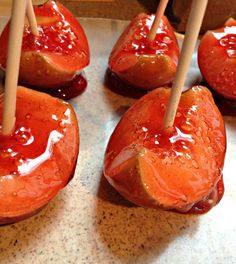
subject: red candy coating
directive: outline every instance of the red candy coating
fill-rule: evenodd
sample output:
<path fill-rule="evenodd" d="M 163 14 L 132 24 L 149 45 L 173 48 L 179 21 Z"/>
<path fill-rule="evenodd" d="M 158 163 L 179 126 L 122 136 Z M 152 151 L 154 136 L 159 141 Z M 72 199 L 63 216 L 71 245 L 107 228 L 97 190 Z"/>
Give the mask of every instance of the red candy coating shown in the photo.
<path fill-rule="evenodd" d="M 40 87 L 40 89 L 45 88 L 56 89 L 61 86 L 70 81 L 85 67 L 89 64 L 89 49 L 87 40 L 84 32 L 81 26 L 78 22 L 68 10 L 58 2 L 52 0 L 48 0 L 44 5 L 36 6 L 34 8 L 38 24 L 39 33 L 39 37 L 34 36 L 31 32 L 28 23 L 25 24 L 20 69 L 20 74 L 19 76 L 20 82 L 28 86 Z M 7 51 L 9 31 L 9 22 L 3 32 L 0 38 L 0 63 L 3 68 L 6 68 Z"/>
<path fill-rule="evenodd" d="M 211 88 L 224 97 L 232 100 L 236 100 L 236 22 L 234 19 L 230 19 L 223 28 L 218 29 L 214 31 L 208 31 L 203 37 L 200 43 L 198 53 L 198 60 L 199 66 L 204 77 Z"/>
<path fill-rule="evenodd" d="M 123 80 L 137 87 L 144 89 L 152 89 L 172 82 L 174 75 L 175 74 L 179 56 L 179 49 L 177 41 L 172 28 L 165 16 L 162 18 L 155 40 L 151 42 L 146 39 L 149 32 L 155 15 L 149 15 L 142 13 L 134 18 L 120 37 L 112 50 L 109 60 L 109 68 Z"/>
<path fill-rule="evenodd" d="M 197 86 L 184 93 L 181 98 L 173 129 L 166 131 L 162 131 L 162 124 L 167 103 L 171 89 L 159 88 L 149 93 L 136 102 L 124 115 L 114 131 L 107 146 L 104 164 L 104 175 L 113 186 L 127 199 L 141 206 L 159 208 L 181 212 L 204 213 L 217 204 L 223 194 L 222 172 L 226 147 L 226 143 L 224 123 L 221 114 L 215 105 L 210 92 L 204 87 Z"/>
<path fill-rule="evenodd" d="M 58 99 L 45 94 L 21 87 L 17 91 L 16 120 L 15 128 L 11 136 L 0 136 L 0 224 L 4 224 L 18 221 L 36 212 L 46 205 L 68 182 L 73 176 L 78 155 L 79 145 L 78 123 L 74 111 L 70 105 Z M 1 100 L 0 105 L 0 113 L 3 109 L 3 105 Z"/>

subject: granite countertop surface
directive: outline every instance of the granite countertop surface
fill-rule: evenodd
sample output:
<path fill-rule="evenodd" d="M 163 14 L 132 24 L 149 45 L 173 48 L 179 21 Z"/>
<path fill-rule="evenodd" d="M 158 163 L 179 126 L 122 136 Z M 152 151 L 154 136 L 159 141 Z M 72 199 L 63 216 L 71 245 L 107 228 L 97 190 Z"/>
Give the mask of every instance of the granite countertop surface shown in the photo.
<path fill-rule="evenodd" d="M 106 19 L 91 19 L 80 18 L 90 43 L 91 53 L 91 64 L 86 70 L 88 81 L 87 90 L 81 95 L 70 101 L 76 112 L 79 121 L 81 142 L 79 158 L 74 178 L 39 214 L 16 224 L 1 227 L 0 238 L 0 263 L 29 264 L 53 263 L 118 264 L 151 264 L 178 263 L 185 264 L 194 263 L 229 264 L 236 263 L 236 180 L 234 176 L 236 157 L 236 140 L 235 136 L 236 126 L 236 117 L 224 116 L 226 125 L 228 148 L 224 172 L 225 186 L 225 195 L 221 202 L 207 214 L 200 216 L 186 215 L 137 207 L 124 200 L 107 182 L 102 174 L 103 158 L 106 145 L 110 135 L 121 116 L 133 103 L 135 99 L 119 95 L 109 89 L 104 83 L 104 77 L 107 67 L 108 56 L 116 40 L 127 24 L 125 21 Z M 6 22 L 6 18 L 0 17 L 0 32 Z"/>

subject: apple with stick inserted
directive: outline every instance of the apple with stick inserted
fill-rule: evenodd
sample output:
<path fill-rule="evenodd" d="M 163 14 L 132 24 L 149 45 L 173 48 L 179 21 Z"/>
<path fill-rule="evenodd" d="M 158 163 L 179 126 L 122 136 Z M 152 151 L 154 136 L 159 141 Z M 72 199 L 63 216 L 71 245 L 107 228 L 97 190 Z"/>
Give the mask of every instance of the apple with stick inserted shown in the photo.
<path fill-rule="evenodd" d="M 226 137 L 223 119 L 213 100 L 211 93 L 207 88 L 200 86 L 193 87 L 186 92 L 182 93 L 188 69 L 196 42 L 207 3 L 207 0 L 194 0 L 176 74 L 172 88 L 158 88 L 141 98 L 126 112 L 118 124 L 110 138 L 105 155 L 104 164 L 104 175 L 110 183 L 119 193 L 132 202 L 141 206 L 176 211 L 182 213 L 205 213 L 218 203 L 223 196 L 224 188 L 222 176 L 226 147 Z"/>
<path fill-rule="evenodd" d="M 79 150 L 79 137 L 78 122 L 72 107 L 68 103 L 44 93 L 39 92 L 23 87 L 17 87 L 24 22 L 27 5 L 27 0 L 18 1 L 13 0 L 12 13 L 9 38 L 8 57 L 6 71 L 6 78 L 4 94 L 0 102 L 0 109 L 2 126 L 0 138 L 0 224 L 7 224 L 19 221 L 36 213 L 40 210 L 67 184 L 74 174 Z"/>

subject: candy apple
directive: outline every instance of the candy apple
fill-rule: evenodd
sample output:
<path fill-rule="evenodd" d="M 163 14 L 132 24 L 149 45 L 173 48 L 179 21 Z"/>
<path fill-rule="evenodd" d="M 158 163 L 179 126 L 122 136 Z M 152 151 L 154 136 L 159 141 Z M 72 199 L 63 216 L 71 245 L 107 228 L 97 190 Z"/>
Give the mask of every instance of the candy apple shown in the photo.
<path fill-rule="evenodd" d="M 71 81 L 81 72 L 81 70 L 89 64 L 89 49 L 86 36 L 81 26 L 73 15 L 63 6 L 58 2 L 50 0 L 43 5 L 35 6 L 34 8 L 38 24 L 39 36 L 37 37 L 32 34 L 27 20 L 25 24 L 19 77 L 20 82 L 28 86 L 38 87 L 41 89 L 55 89 L 62 86 Z M 5 28 L 0 38 L 0 63 L 2 68 L 6 69 L 7 52 L 9 32 L 9 22 Z"/>
<path fill-rule="evenodd" d="M 226 23 L 224 27 L 213 31 L 208 31 L 203 37 L 200 43 L 198 53 L 198 61 L 201 72 L 204 77 L 211 88 L 224 97 L 229 99 L 236 100 L 236 21 L 233 19 L 229 19 Z"/>
<path fill-rule="evenodd" d="M 136 102 L 124 115 L 112 134 L 107 147 L 104 163 L 104 175 L 113 187 L 126 198 L 137 205 L 181 212 L 202 213 L 206 212 L 217 203 L 222 197 L 224 190 L 222 178 L 222 172 L 226 148 L 226 139 L 223 119 L 212 98 L 211 94 L 205 87 L 196 86 L 182 94 L 173 128 L 167 131 L 162 131 L 162 125 L 167 102 L 170 94 L 170 89 L 164 88 L 159 88 L 149 93 Z"/>
<path fill-rule="evenodd" d="M 136 87 L 149 90 L 164 85 L 171 83 L 175 74 L 179 56 L 179 47 L 173 30 L 166 17 L 164 15 L 161 21 L 155 40 L 151 42 L 146 39 L 154 19 L 154 15 L 148 15 L 143 13 L 138 15 L 134 18 L 120 37 L 112 50 L 109 60 L 109 66 L 110 70 L 119 76 L 119 78 Z"/>
<path fill-rule="evenodd" d="M 78 155 L 79 145 L 78 123 L 74 112 L 71 106 L 67 103 L 44 93 L 38 92 L 27 88 L 19 87 L 17 91 L 16 120 L 15 128 L 13 132 L 10 136 L 0 136 L 0 224 L 7 224 L 21 220 L 36 213 L 48 203 L 69 181 L 73 175 L 75 168 Z M 3 109 L 3 102 L 1 99 L 0 106 L 0 113 Z"/>

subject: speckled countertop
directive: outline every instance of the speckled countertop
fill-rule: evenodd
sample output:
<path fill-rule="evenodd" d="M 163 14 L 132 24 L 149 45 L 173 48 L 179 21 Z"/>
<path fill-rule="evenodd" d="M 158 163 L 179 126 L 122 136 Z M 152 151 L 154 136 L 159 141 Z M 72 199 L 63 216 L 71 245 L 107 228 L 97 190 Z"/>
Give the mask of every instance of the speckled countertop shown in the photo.
<path fill-rule="evenodd" d="M 235 175 L 236 153 L 236 118 L 230 117 L 225 117 L 228 140 L 228 149 L 224 172 L 225 186 L 226 191 L 223 199 L 219 205 L 203 216 L 183 215 L 174 213 L 141 208 L 132 205 L 126 201 L 107 183 L 102 174 L 102 167 L 104 151 L 111 132 L 122 114 L 135 100 L 116 94 L 103 85 L 108 56 L 115 41 L 128 22 L 122 21 L 91 19 L 80 19 L 90 41 L 91 49 L 91 64 L 86 70 L 88 81 L 88 87 L 85 93 L 71 101 L 77 113 L 80 127 L 81 143 L 80 153 L 75 175 L 69 185 L 57 195 L 42 212 L 31 218 L 16 224 L 0 228 L 0 263 L 8 264 L 29 263 L 39 264 L 46 263 L 83 263 L 90 264 L 101 263 L 106 264 L 110 263 L 119 264 L 123 263 L 150 264 L 178 263 L 185 264 L 193 263 L 230 264 L 236 263 L 236 179 Z M 6 20 L 0 17 L 0 32 Z"/>

